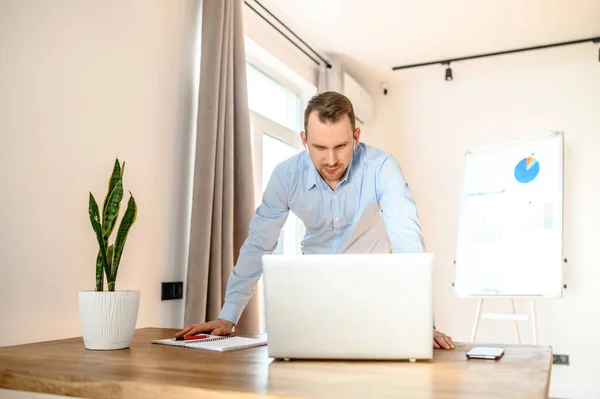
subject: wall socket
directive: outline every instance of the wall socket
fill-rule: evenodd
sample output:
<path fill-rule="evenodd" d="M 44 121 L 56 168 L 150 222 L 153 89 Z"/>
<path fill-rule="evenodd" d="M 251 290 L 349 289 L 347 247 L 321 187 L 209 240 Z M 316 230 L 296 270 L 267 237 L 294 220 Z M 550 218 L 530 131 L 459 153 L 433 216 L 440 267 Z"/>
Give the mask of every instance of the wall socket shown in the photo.
<path fill-rule="evenodd" d="M 182 299 L 183 297 L 183 282 L 163 282 L 161 289 L 161 300 L 165 300 Z"/>
<path fill-rule="evenodd" d="M 569 365 L 569 355 L 553 354 L 553 364 L 562 365 Z"/>

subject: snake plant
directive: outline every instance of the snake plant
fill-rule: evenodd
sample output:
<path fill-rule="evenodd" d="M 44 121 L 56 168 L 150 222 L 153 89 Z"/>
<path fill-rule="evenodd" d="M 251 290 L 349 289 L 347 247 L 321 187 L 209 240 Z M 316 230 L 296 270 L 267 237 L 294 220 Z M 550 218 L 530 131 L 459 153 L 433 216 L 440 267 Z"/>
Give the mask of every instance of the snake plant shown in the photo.
<path fill-rule="evenodd" d="M 106 276 L 108 291 L 115 291 L 115 284 L 119 265 L 129 230 L 136 220 L 137 212 L 137 206 L 131 191 L 127 207 L 120 224 L 113 244 L 109 244 L 109 239 L 115 227 L 119 213 L 121 201 L 123 197 L 123 175 L 125 163 L 121 165 L 117 157 L 108 183 L 108 191 L 105 197 L 101 216 L 96 200 L 90 191 L 89 196 L 89 217 L 99 245 L 96 261 L 96 291 L 104 291 L 104 276 Z"/>

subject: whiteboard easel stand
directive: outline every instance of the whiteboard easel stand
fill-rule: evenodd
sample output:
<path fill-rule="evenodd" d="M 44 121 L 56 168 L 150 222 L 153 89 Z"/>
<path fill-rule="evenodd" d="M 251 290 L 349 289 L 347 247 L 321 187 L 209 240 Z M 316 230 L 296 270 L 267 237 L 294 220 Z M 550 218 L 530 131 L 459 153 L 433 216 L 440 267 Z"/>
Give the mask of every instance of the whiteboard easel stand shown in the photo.
<path fill-rule="evenodd" d="M 505 298 L 501 297 L 493 297 L 495 299 L 510 299 L 512 311 L 512 313 L 482 313 L 483 304 L 485 299 L 490 299 L 491 297 L 480 297 L 477 307 L 474 324 L 471 337 L 471 342 L 475 342 L 477 334 L 479 323 L 481 319 L 513 320 L 518 344 L 521 344 L 521 336 L 518 323 L 520 321 L 531 321 L 532 325 L 532 340 L 534 345 L 537 345 L 538 341 L 537 332 L 537 321 L 535 303 L 535 298 L 530 299 L 530 310 L 529 314 L 517 314 L 514 299 L 513 297 L 509 297 Z"/>
<path fill-rule="evenodd" d="M 474 323 L 471 336 L 471 342 L 475 342 L 477 334 L 479 323 L 481 319 L 490 319 L 513 320 L 518 344 L 521 344 L 521 338 L 518 321 L 526 321 L 531 320 L 532 326 L 532 341 L 534 345 L 538 345 L 537 324 L 537 320 L 535 304 L 535 297 L 530 297 L 530 309 L 529 314 L 517 314 L 514 299 L 517 297 L 488 296 L 484 296 L 479 299 L 476 311 Z M 483 304 L 485 298 L 504 299 L 510 299 L 512 309 L 512 313 L 507 314 L 497 313 L 482 313 Z M 568 285 L 564 282 L 565 277 L 563 273 L 563 288 L 566 289 Z M 567 262 L 567 257 L 563 259 L 565 265 Z M 455 260 L 453 264 L 457 264 Z M 454 286 L 454 281 L 451 285 Z"/>

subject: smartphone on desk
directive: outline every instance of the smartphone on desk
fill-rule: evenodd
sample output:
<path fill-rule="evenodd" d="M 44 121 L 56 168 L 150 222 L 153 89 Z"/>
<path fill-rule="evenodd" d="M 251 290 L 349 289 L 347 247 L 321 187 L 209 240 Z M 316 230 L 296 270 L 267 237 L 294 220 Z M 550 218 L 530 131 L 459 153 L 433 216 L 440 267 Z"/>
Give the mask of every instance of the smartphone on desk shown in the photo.
<path fill-rule="evenodd" d="M 503 356 L 504 352 L 504 348 L 490 347 L 473 347 L 468 353 L 467 351 L 466 357 L 469 359 L 490 359 L 495 360 L 499 359 Z"/>

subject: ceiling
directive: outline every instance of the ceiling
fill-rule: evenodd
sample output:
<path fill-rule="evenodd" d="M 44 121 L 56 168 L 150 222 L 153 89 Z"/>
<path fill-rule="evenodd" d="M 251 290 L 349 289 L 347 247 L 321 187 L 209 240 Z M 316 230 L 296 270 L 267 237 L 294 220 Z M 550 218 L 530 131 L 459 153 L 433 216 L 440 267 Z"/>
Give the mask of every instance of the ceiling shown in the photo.
<path fill-rule="evenodd" d="M 392 66 L 410 64 L 572 40 L 600 36 L 600 0 L 378 0 L 258 0 L 305 41 L 320 52 L 337 54 L 351 69 L 369 79 L 385 79 L 393 81 L 402 75 L 403 71 L 391 72 Z"/>

